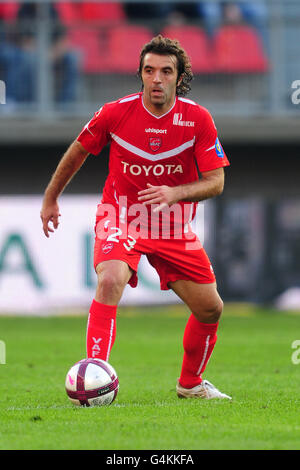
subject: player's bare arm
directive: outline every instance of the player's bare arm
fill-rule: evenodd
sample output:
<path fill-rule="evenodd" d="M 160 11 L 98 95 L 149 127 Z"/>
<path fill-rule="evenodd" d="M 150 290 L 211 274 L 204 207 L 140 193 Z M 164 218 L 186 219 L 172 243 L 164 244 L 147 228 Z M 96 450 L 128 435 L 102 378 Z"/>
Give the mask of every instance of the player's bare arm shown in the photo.
<path fill-rule="evenodd" d="M 195 202 L 205 200 L 217 196 L 222 193 L 224 186 L 224 168 L 219 168 L 217 169 L 202 173 L 202 178 L 198 181 L 173 187 L 165 186 L 167 185 L 157 186 L 147 184 L 148 188 L 139 192 L 138 195 L 138 199 L 146 205 L 155 204 L 159 204 L 159 206 L 154 209 L 155 212 L 180 201 L 184 201 Z"/>
<path fill-rule="evenodd" d="M 78 141 L 74 141 L 63 156 L 56 169 L 45 191 L 42 208 L 40 214 L 43 226 L 43 230 L 46 237 L 49 238 L 49 232 L 54 232 L 53 229 L 57 229 L 59 224 L 58 220 L 60 215 L 58 202 L 57 202 L 60 195 L 66 186 L 82 165 L 89 154 Z M 52 223 L 53 228 L 48 224 Z"/>

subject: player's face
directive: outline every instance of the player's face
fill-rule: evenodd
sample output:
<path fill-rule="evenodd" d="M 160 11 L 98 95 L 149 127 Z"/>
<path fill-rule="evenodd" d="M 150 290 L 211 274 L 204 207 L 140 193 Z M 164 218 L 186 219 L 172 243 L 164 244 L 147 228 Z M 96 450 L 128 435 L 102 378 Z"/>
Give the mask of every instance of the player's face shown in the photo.
<path fill-rule="evenodd" d="M 152 53 L 147 53 L 144 58 L 142 72 L 142 81 L 144 86 L 143 95 L 145 105 L 149 110 L 155 114 L 160 115 L 165 113 L 173 106 L 176 94 L 176 89 L 178 82 L 177 59 L 175 55 L 160 55 Z"/>

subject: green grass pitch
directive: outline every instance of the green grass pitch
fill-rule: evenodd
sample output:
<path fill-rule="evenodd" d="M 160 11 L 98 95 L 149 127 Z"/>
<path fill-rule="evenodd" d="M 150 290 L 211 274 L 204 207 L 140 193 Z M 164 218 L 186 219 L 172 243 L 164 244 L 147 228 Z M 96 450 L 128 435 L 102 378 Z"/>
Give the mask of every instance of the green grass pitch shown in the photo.
<path fill-rule="evenodd" d="M 232 398 L 232 402 L 219 400 L 178 399 L 175 392 L 176 379 L 179 375 L 182 357 L 182 335 L 189 314 L 182 305 L 150 308 L 120 308 L 117 323 L 117 339 L 109 360 L 119 374 L 120 388 L 116 401 L 110 407 L 86 408 L 73 406 L 65 393 L 64 384 L 67 371 L 75 362 L 85 357 L 86 316 L 46 317 L 0 317 L 0 338 L 6 344 L 6 364 L 0 364 L 0 449 L 58 449 L 132 450 L 171 449 L 185 450 L 276 449 L 300 449 L 300 364 L 292 362 L 292 343 L 300 338 L 299 315 L 244 305 L 226 305 L 220 324 L 217 344 L 204 376 Z"/>

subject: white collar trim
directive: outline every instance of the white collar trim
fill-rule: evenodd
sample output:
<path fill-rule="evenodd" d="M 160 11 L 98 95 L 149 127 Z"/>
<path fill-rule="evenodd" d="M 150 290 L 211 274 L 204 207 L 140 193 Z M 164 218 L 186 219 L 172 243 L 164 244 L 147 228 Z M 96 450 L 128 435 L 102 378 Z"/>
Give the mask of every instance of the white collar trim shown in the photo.
<path fill-rule="evenodd" d="M 143 97 L 143 93 L 142 96 L 142 104 L 144 108 L 149 114 L 157 119 L 160 119 L 167 115 L 167 114 L 171 112 L 174 107 L 176 103 L 176 98 L 175 96 L 174 104 L 172 106 L 167 112 L 160 116 L 157 116 L 150 112 L 147 108 L 144 103 Z"/>

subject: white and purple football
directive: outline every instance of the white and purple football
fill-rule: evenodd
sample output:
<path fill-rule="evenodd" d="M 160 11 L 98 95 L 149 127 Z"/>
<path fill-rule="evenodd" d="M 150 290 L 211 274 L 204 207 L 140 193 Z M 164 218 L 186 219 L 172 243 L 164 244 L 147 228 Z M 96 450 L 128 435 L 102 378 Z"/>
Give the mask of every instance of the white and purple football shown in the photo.
<path fill-rule="evenodd" d="M 117 374 L 114 368 L 107 362 L 103 360 L 91 358 L 83 359 L 74 364 L 67 373 L 65 383 L 66 392 L 71 402 L 78 406 L 99 406 L 110 405 L 116 398 L 119 388 L 119 382 Z"/>

